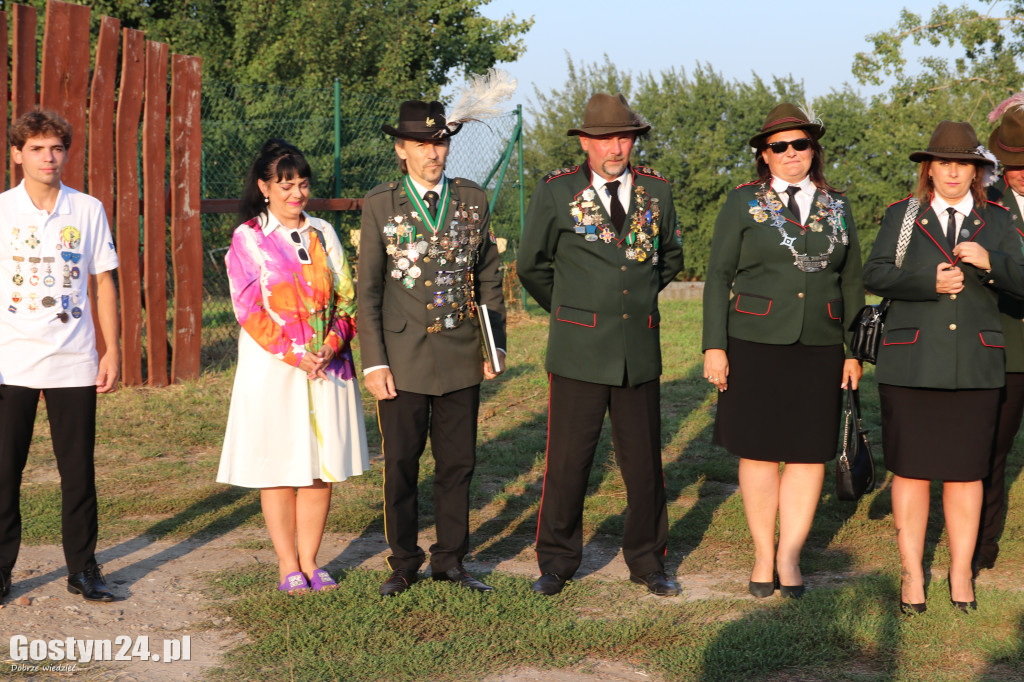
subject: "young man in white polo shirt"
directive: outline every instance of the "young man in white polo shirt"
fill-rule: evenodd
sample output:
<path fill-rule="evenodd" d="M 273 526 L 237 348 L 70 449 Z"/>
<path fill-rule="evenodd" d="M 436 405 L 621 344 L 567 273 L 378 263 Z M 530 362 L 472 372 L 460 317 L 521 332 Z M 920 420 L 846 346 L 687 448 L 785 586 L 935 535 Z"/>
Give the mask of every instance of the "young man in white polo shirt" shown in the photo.
<path fill-rule="evenodd" d="M 117 291 L 112 272 L 119 263 L 102 204 L 97 199 L 62 185 L 61 178 L 71 143 L 71 128 L 53 113 L 36 110 L 14 120 L 10 130 L 11 158 L 24 169 L 24 182 L 0 195 L 0 600 L 8 593 L 21 539 L 20 484 L 32 436 L 40 391 L 45 398 L 55 457 L 61 477 L 63 546 L 69 573 L 68 591 L 90 601 L 113 601 L 94 556 L 97 537 L 97 511 L 93 458 L 97 393 L 113 391 L 119 375 Z M 105 345 L 103 357 L 98 357 L 89 294 L 94 285 L 98 321 Z"/>

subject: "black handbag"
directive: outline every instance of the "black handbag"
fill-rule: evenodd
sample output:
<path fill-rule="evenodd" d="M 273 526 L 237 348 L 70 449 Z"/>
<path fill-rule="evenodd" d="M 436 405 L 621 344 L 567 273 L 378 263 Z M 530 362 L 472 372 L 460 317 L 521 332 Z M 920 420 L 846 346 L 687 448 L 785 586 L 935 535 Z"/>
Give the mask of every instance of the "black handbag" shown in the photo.
<path fill-rule="evenodd" d="M 860 404 L 858 390 L 847 388 L 843 448 L 836 466 L 836 494 L 839 500 L 856 501 L 865 493 L 874 489 L 875 479 L 874 463 L 866 435 L 867 431 L 863 429 L 860 414 Z"/>
<path fill-rule="evenodd" d="M 851 352 L 854 358 L 862 362 L 876 364 L 878 351 L 884 332 L 884 319 L 890 303 L 890 299 L 883 299 L 880 304 L 865 305 L 859 312 L 851 324 L 850 331 L 852 331 Z"/>
<path fill-rule="evenodd" d="M 876 364 L 878 352 L 884 333 L 884 322 L 891 300 L 884 298 L 880 304 L 865 305 L 854 318 L 849 329 L 852 333 L 850 348 L 852 356 L 859 361 Z M 901 267 L 912 232 L 919 205 L 915 198 L 910 197 L 898 238 L 895 259 L 895 267 Z"/>

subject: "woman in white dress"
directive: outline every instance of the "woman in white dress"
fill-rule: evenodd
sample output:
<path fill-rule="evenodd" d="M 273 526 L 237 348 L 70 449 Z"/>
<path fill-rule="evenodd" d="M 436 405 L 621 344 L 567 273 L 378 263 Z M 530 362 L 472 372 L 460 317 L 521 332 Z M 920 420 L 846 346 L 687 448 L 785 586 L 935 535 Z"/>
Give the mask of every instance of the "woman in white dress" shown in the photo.
<path fill-rule="evenodd" d="M 263 146 L 247 177 L 240 209 L 241 224 L 235 230 L 226 260 L 234 312 L 242 328 L 239 335 L 239 357 L 217 481 L 261 490 L 261 507 L 279 562 L 279 590 L 290 593 L 335 588 L 336 582 L 315 562 L 329 511 L 331 484 L 369 469 L 364 421 L 350 344 L 355 334 L 355 293 L 344 250 L 331 225 L 303 212 L 310 193 L 311 169 L 300 151 L 282 140 L 270 140 Z"/>

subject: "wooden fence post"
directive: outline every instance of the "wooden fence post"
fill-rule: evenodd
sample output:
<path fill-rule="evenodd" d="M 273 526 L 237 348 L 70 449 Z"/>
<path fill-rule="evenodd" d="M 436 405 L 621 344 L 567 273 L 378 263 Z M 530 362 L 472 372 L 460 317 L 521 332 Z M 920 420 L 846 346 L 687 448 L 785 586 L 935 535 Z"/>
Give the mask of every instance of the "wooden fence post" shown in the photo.
<path fill-rule="evenodd" d="M 127 385 L 142 385 L 142 294 L 140 250 L 138 152 L 139 129 L 144 91 L 145 53 L 145 40 L 143 31 L 125 28 L 122 33 L 121 85 L 117 108 L 116 129 L 117 210 L 116 217 L 121 313 L 122 353 L 122 380 Z"/>
<path fill-rule="evenodd" d="M 172 258 L 175 284 L 174 335 L 171 382 L 198 377 L 200 365 L 203 291 L 203 259 L 200 210 L 201 158 L 201 62 L 199 57 L 172 55 L 171 137 L 171 218 Z"/>
<path fill-rule="evenodd" d="M 13 9 L 12 99 L 11 116 L 12 120 L 33 109 L 36 102 L 36 32 L 37 20 L 35 8 L 26 5 L 14 4 Z M 11 160 L 10 187 L 19 184 L 23 175 L 21 167 Z"/>
<path fill-rule="evenodd" d="M 166 386 L 168 382 L 167 363 L 167 336 L 166 215 L 165 190 L 168 45 L 146 40 L 145 97 L 143 111 L 144 269 L 148 370 L 148 383 L 152 386 Z"/>

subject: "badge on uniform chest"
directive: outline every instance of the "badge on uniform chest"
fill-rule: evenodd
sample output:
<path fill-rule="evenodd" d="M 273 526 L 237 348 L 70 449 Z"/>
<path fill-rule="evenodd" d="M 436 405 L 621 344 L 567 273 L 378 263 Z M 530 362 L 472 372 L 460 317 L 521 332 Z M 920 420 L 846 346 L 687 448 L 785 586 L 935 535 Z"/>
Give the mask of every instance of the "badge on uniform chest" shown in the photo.
<path fill-rule="evenodd" d="M 794 259 L 793 265 L 802 271 L 809 273 L 820 272 L 828 267 L 831 255 L 837 244 L 848 245 L 848 234 L 845 226 L 843 210 L 844 204 L 842 200 L 831 197 L 827 192 L 819 190 L 820 195 L 816 201 L 817 212 L 810 217 L 808 228 L 811 232 L 820 233 L 824 231 L 822 221 L 831 226 L 831 233 L 827 234 L 828 246 L 826 250 L 816 255 L 798 252 L 795 247 L 796 237 L 787 232 L 788 221 L 782 214 L 783 204 L 776 194 L 767 183 L 762 183 L 755 195 L 755 199 L 748 202 L 749 212 L 757 223 L 769 222 L 779 231 L 781 238 L 779 245 L 789 250 Z"/>

